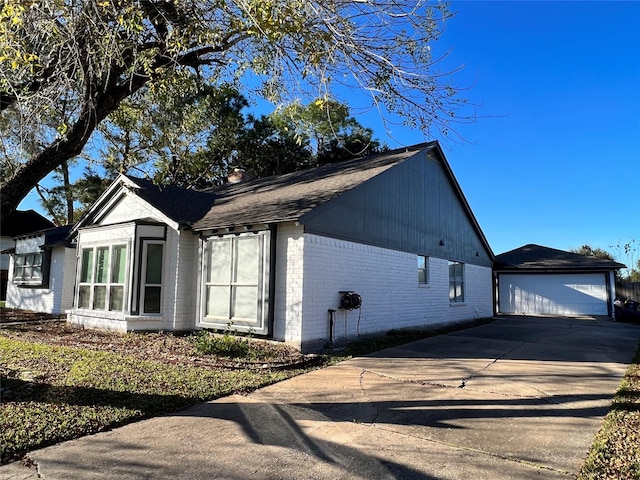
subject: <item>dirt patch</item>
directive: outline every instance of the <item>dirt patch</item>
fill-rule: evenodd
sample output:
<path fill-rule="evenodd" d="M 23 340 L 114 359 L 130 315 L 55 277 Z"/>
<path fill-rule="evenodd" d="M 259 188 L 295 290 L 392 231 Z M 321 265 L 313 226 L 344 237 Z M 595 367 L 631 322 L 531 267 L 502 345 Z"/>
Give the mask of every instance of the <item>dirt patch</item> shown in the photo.
<path fill-rule="evenodd" d="M 297 366 L 313 361 L 316 357 L 302 354 L 294 348 L 281 344 L 254 339 L 246 339 L 251 345 L 254 356 L 251 360 L 225 357 L 199 353 L 195 348 L 196 334 L 175 335 L 170 333 L 122 333 L 84 329 L 61 322 L 44 322 L 30 321 L 26 323 L 2 327 L 0 335 L 15 339 L 44 344 L 84 348 L 92 350 L 113 352 L 137 357 L 147 360 L 154 360 L 177 365 L 203 366 L 228 369 L 243 368 L 285 368 Z"/>
<path fill-rule="evenodd" d="M 52 314 L 42 313 L 3 307 L 0 307 L 0 324 L 5 324 L 21 322 L 40 322 L 51 321 L 66 320 L 66 314 Z"/>

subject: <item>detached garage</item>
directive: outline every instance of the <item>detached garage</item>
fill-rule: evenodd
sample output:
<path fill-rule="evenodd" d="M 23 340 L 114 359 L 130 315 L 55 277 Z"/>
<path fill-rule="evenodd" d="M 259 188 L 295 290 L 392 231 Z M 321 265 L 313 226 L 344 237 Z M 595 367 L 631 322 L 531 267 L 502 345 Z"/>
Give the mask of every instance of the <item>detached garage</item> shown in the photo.
<path fill-rule="evenodd" d="M 626 266 L 610 260 L 563 251 L 537 245 L 530 244 L 496 256 L 494 267 L 497 280 L 497 305 L 499 313 L 508 314 L 577 316 L 613 316 L 613 306 L 615 287 L 615 271 Z"/>

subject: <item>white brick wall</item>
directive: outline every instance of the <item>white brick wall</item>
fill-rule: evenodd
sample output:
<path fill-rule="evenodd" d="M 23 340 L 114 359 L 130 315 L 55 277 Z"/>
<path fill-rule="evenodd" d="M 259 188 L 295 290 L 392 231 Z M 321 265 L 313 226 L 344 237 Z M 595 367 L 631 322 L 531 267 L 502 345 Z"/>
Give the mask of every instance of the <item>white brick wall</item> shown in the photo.
<path fill-rule="evenodd" d="M 165 301 L 173 305 L 165 305 L 167 313 L 171 312 L 171 317 L 165 314 L 167 325 L 163 328 L 175 330 L 186 330 L 193 329 L 196 323 L 198 291 L 197 293 L 198 238 L 189 231 L 171 231 L 172 242 L 167 242 L 165 264 L 167 270 L 165 296 Z"/>
<path fill-rule="evenodd" d="M 449 305 L 448 264 L 446 259 L 429 258 L 429 285 L 418 286 L 416 258 L 414 254 L 375 247 L 308 234 L 298 240 L 304 244 L 303 299 L 301 313 L 304 318 L 301 344 L 317 344 L 329 339 L 329 309 L 336 309 L 335 341 L 355 340 L 358 335 L 384 332 L 390 329 L 451 323 L 456 321 L 492 316 L 492 310 L 491 269 L 467 264 L 465 268 L 465 303 L 461 305 Z M 346 311 L 338 309 L 340 296 L 338 291 L 354 290 L 362 296 L 363 304 L 361 310 Z M 288 248 L 287 264 L 296 264 L 301 261 L 292 257 L 293 251 Z M 295 307 L 297 312 L 301 310 L 294 305 L 288 305 L 287 314 Z M 291 338 L 287 331 L 286 338 Z"/>
<path fill-rule="evenodd" d="M 276 278 L 274 306 L 274 330 L 273 335 L 275 339 L 287 341 L 296 344 L 300 342 L 302 325 L 303 279 L 303 269 L 304 237 L 303 228 L 290 224 L 282 224 L 278 226 L 276 238 L 271 239 L 276 242 Z"/>

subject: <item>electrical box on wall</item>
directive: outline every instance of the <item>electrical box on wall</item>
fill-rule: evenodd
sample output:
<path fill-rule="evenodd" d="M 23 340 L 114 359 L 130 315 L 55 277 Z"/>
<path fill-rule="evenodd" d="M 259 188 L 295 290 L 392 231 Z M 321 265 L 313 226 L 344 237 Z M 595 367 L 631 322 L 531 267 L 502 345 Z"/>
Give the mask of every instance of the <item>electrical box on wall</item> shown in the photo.
<path fill-rule="evenodd" d="M 350 310 L 359 309 L 362 304 L 362 300 L 361 296 L 357 293 L 353 291 L 341 291 L 340 305 L 340 309 Z"/>

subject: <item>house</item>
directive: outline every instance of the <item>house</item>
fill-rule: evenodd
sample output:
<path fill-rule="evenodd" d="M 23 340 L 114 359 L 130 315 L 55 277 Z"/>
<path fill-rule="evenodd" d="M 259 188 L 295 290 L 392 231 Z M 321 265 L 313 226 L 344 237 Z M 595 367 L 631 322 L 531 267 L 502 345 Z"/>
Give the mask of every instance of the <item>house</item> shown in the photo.
<path fill-rule="evenodd" d="M 434 142 L 275 177 L 243 181 L 204 191 L 194 191 L 173 187 L 159 188 L 146 180 L 120 175 L 70 233 L 77 241 L 77 268 L 74 305 L 68 312 L 68 322 L 87 327 L 122 331 L 151 330 L 235 329 L 293 344 L 303 350 L 398 328 L 445 324 L 493 315 L 492 274 L 493 253 L 467 202 L 438 143 Z"/>
<path fill-rule="evenodd" d="M 615 286 L 615 271 L 626 266 L 610 260 L 555 249 L 533 244 L 529 244 L 496 256 L 494 268 L 498 285 L 498 312 L 508 314 L 586 316 L 614 316 Z"/>
<path fill-rule="evenodd" d="M 9 271 L 12 272 L 11 279 L 8 283 L 6 303 L 6 307 L 52 314 L 62 314 L 73 305 L 73 295 L 75 279 L 75 271 L 76 257 L 74 245 L 69 243 L 68 238 L 72 225 L 42 230 L 17 236 L 11 254 Z"/>
<path fill-rule="evenodd" d="M 10 253 L 15 246 L 14 238 L 21 235 L 31 232 L 54 227 L 53 223 L 33 210 L 17 210 L 8 214 L 3 214 L 0 226 L 0 258 L 0 300 L 5 300 L 6 296 L 10 267 Z"/>

